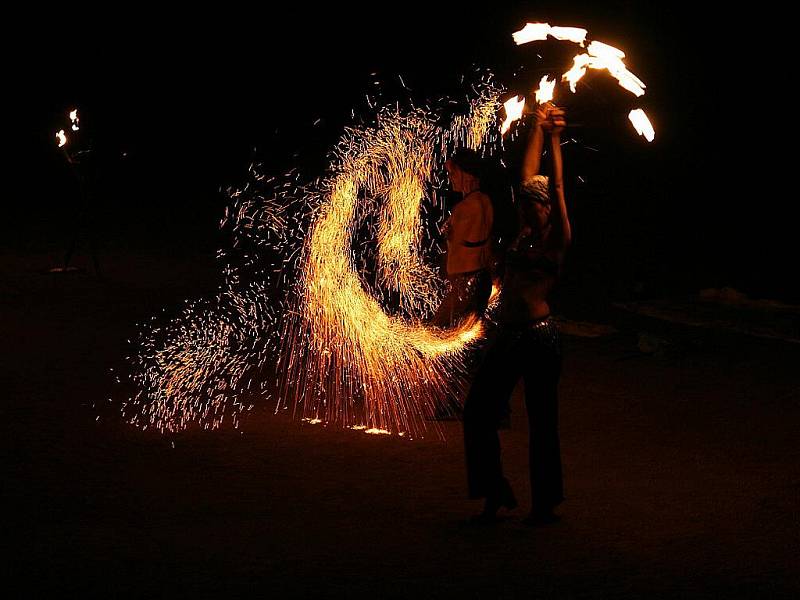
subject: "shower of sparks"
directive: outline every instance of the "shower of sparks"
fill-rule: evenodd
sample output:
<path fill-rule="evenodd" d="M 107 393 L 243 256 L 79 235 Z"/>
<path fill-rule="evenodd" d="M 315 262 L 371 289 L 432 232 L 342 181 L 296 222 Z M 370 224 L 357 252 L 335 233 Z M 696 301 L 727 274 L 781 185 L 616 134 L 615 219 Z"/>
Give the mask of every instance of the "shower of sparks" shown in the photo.
<path fill-rule="evenodd" d="M 428 188 L 451 147 L 465 145 L 479 150 L 493 130 L 499 105 L 499 90 L 488 88 L 472 103 L 468 114 L 456 117 L 450 129 L 439 128 L 425 111 L 417 110 L 407 114 L 388 109 L 380 112 L 376 126 L 349 130 L 338 146 L 334 167 L 321 186 L 321 202 L 310 226 L 302 257 L 302 271 L 294 307 L 285 326 L 279 366 L 284 397 L 303 418 L 349 426 L 365 426 L 368 433 L 424 433 L 429 418 L 452 397 L 459 398 L 464 357 L 472 342 L 481 337 L 483 324 L 478 315 L 471 315 L 452 329 L 444 330 L 427 326 L 423 320 L 440 301 L 436 278 L 421 257 L 419 245 L 419 218 Z M 364 285 L 352 250 L 358 226 L 369 214 L 380 214 L 377 236 L 380 280 L 396 292 L 403 315 L 390 315 Z"/>
<path fill-rule="evenodd" d="M 572 42 L 587 50 L 574 56 L 571 68 L 562 74 L 561 81 L 567 82 L 572 93 L 576 92 L 578 82 L 584 77 L 588 69 L 605 70 L 618 81 L 618 85 L 638 98 L 645 94 L 646 84 L 630 71 L 624 63 L 625 53 L 616 47 L 594 40 L 586 46 L 588 31 L 580 28 L 551 26 L 546 23 L 527 23 L 524 28 L 511 34 L 517 45 L 546 40 L 548 35 L 558 40 Z M 641 111 L 642 116 L 630 117 L 638 131 L 649 141 L 654 140 L 654 133 L 650 134 L 652 127 L 643 112 Z M 544 77 L 537 93 L 537 102 L 543 103 L 542 97 L 551 100 L 543 92 Z M 644 129 L 639 131 L 639 124 L 645 124 Z"/>
<path fill-rule="evenodd" d="M 641 109 L 634 109 L 629 114 L 629 119 L 639 135 L 642 135 L 648 142 L 652 142 L 655 136 L 655 132 L 653 127 L 644 111 Z"/>
<path fill-rule="evenodd" d="M 535 95 L 537 103 L 542 104 L 549 102 L 553 100 L 556 81 L 555 79 L 551 80 L 545 74 L 540 81 L 539 88 L 535 91 Z"/>
<path fill-rule="evenodd" d="M 276 250 L 284 248 L 291 225 L 286 209 L 278 197 L 291 187 L 288 183 L 269 180 L 253 167 L 250 172 L 250 180 L 244 189 L 229 192 L 231 201 L 220 226 L 233 236 L 233 248 L 219 257 L 226 261 L 223 281 L 216 295 L 207 299 L 186 302 L 178 314 L 169 319 L 154 317 L 141 331 L 134 344 L 135 352 L 129 357 L 132 367 L 130 378 L 137 392 L 121 405 L 123 417 L 131 424 L 144 429 L 152 428 L 163 433 L 180 431 L 192 427 L 216 429 L 226 424 L 239 428 L 241 415 L 270 394 L 270 387 L 265 373 L 277 342 L 275 338 L 279 306 L 274 300 L 274 255 Z"/>
<path fill-rule="evenodd" d="M 395 107 L 378 109 L 374 124 L 348 128 L 334 150 L 326 176 L 304 187 L 295 172 L 280 179 L 269 178 L 253 167 L 249 184 L 233 192 L 221 226 L 233 235 L 233 248 L 221 256 L 226 262 L 225 279 L 214 298 L 188 302 L 172 319 L 154 319 L 142 329 L 131 358 L 136 393 L 123 404 L 124 419 L 137 426 L 170 433 L 192 427 L 215 429 L 227 424 L 238 428 L 242 414 L 275 391 L 276 375 L 280 384 L 276 410 L 288 408 L 305 422 L 357 427 L 370 434 L 423 435 L 437 409 L 462 396 L 464 361 L 473 343 L 483 335 L 481 316 L 470 315 L 452 329 L 439 329 L 426 324 L 442 297 L 444 284 L 427 261 L 425 223 L 429 209 L 434 206 L 445 159 L 456 148 L 465 146 L 489 153 L 499 141 L 497 123 L 500 89 L 486 82 L 476 86 L 466 114 L 456 116 L 448 127 L 437 125 L 437 113 L 424 108 L 404 112 Z M 372 277 L 364 271 L 364 252 L 373 257 Z"/>
<path fill-rule="evenodd" d="M 58 147 L 60 148 L 66 145 L 67 141 L 67 137 L 64 130 L 62 129 L 56 133 L 56 138 L 58 143 Z"/>
<path fill-rule="evenodd" d="M 517 96 L 510 99 L 504 103 L 506 117 L 501 127 L 501 135 L 503 135 L 509 131 L 513 123 L 522 118 L 525 102 L 524 96 Z"/>

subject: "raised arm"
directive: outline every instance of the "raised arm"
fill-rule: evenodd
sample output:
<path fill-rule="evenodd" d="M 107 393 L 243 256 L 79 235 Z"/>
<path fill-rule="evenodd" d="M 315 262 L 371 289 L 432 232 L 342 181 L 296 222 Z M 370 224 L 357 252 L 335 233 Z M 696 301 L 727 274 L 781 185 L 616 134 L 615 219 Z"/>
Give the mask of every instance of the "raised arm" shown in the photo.
<path fill-rule="evenodd" d="M 551 199 L 551 213 L 550 220 L 552 228 L 550 233 L 548 246 L 553 250 L 559 253 L 559 262 L 571 241 L 571 229 L 569 221 L 565 198 L 563 178 L 563 163 L 560 140 L 560 135 L 566 125 L 563 110 L 556 108 L 551 108 L 547 114 L 547 121 L 543 128 L 550 130 L 550 143 L 552 159 L 552 186 L 556 197 Z"/>
<path fill-rule="evenodd" d="M 547 118 L 547 110 L 548 104 L 536 106 L 533 118 L 531 132 L 530 132 L 521 170 L 522 181 L 524 182 L 530 179 L 533 175 L 538 175 L 540 170 L 541 158 L 544 142 L 544 134 L 543 125 Z"/>

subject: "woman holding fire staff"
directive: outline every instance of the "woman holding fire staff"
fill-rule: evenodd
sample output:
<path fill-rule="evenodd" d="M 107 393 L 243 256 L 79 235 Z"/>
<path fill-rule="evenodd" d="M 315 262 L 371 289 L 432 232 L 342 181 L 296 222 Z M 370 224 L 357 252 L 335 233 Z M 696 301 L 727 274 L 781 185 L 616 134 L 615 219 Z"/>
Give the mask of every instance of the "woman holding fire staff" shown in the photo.
<path fill-rule="evenodd" d="M 519 196 L 519 233 L 507 250 L 496 334 L 477 372 L 464 407 L 464 432 L 469 494 L 470 498 L 485 498 L 484 510 L 471 521 L 476 524 L 493 523 L 500 508 L 512 509 L 518 505 L 508 480 L 503 476 L 497 427 L 512 391 L 520 378 L 524 379 L 526 405 L 529 423 L 529 452 L 532 507 L 527 523 L 534 525 L 550 523 L 559 519 L 552 510 L 563 501 L 562 472 L 558 431 L 558 405 L 557 390 L 561 366 L 560 340 L 557 325 L 551 317 L 547 298 L 556 281 L 571 235 L 564 193 L 560 133 L 565 128 L 564 111 L 548 103 L 537 107 L 522 165 L 522 178 Z M 539 174 L 545 137 L 549 138 L 552 161 L 552 179 Z"/>

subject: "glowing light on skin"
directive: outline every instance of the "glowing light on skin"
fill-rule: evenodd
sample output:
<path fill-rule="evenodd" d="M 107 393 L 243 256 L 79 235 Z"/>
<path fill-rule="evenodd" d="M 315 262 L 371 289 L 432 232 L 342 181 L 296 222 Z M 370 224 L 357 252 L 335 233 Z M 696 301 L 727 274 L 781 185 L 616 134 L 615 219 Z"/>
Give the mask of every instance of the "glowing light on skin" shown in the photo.
<path fill-rule="evenodd" d="M 514 122 L 522 118 L 523 111 L 525 104 L 525 98 L 521 96 L 517 96 L 510 99 L 504 103 L 506 117 L 501 127 L 501 135 L 507 133 Z"/>
<path fill-rule="evenodd" d="M 56 138 L 58 143 L 58 147 L 60 148 L 65 146 L 66 145 L 68 140 L 64 130 L 63 129 L 56 133 Z"/>
<path fill-rule="evenodd" d="M 642 135 L 648 142 L 652 142 L 655 136 L 655 132 L 653 127 L 645 112 L 641 109 L 634 109 L 629 114 L 629 119 L 639 135 Z"/>
<path fill-rule="evenodd" d="M 537 103 L 542 104 L 549 102 L 553 100 L 556 81 L 556 79 L 550 80 L 548 76 L 544 76 L 540 81 L 539 86 L 535 93 Z"/>

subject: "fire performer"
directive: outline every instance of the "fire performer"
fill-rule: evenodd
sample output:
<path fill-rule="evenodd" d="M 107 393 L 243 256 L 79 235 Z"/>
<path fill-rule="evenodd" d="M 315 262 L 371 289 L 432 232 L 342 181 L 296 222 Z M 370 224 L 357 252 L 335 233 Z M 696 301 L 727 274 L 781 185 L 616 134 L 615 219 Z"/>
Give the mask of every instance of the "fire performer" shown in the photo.
<path fill-rule="evenodd" d="M 433 324 L 440 327 L 451 327 L 470 313 L 482 314 L 488 303 L 491 291 L 491 278 L 490 269 L 492 257 L 491 235 L 493 222 L 493 208 L 491 200 L 481 189 L 482 162 L 477 153 L 469 149 L 459 149 L 445 164 L 453 191 L 461 195 L 444 227 L 447 242 L 446 265 L 448 291 L 433 319 Z"/>
<path fill-rule="evenodd" d="M 530 439 L 529 450 L 532 509 L 527 522 L 534 525 L 555 522 L 558 518 L 552 510 L 563 501 L 562 472 L 558 431 L 557 387 L 561 368 L 560 340 L 557 325 L 551 317 L 547 297 L 555 283 L 571 237 L 563 186 L 560 134 L 565 126 L 563 111 L 548 103 L 537 107 L 523 162 L 519 206 L 520 226 L 518 235 L 507 250 L 501 300 L 497 316 L 496 336 L 488 349 L 474 380 L 464 408 L 464 432 L 469 494 L 470 498 L 485 498 L 484 510 L 471 520 L 475 523 L 493 523 L 501 506 L 511 510 L 518 505 L 508 480 L 503 476 L 497 428 L 511 393 L 520 378 L 524 379 Z M 539 174 L 546 133 L 549 137 L 552 159 L 552 179 Z"/>
<path fill-rule="evenodd" d="M 482 161 L 475 151 L 468 149 L 459 149 L 445 164 L 453 192 L 461 195 L 443 229 L 447 242 L 446 263 L 447 281 L 447 292 L 432 321 L 433 325 L 440 327 L 451 327 L 470 314 L 482 315 L 486 309 L 491 294 L 492 280 L 490 269 L 492 262 L 492 246 L 493 206 L 490 197 L 481 190 Z M 451 399 L 448 406 L 438 406 L 433 418 L 437 420 L 454 420 L 461 412 L 461 402 Z"/>
<path fill-rule="evenodd" d="M 64 272 L 77 270 L 69 265 L 75 251 L 82 241 L 86 241 L 96 277 L 102 279 L 98 254 L 98 236 L 97 209 L 98 167 L 97 156 L 93 149 L 92 141 L 88 136 L 85 124 L 81 124 L 85 119 L 79 117 L 77 108 L 69 113 L 72 125 L 69 137 L 62 131 L 57 135 L 61 149 L 77 181 L 80 203 L 76 212 L 72 214 L 71 233 L 64 256 L 63 268 L 51 269 L 51 272 Z"/>

